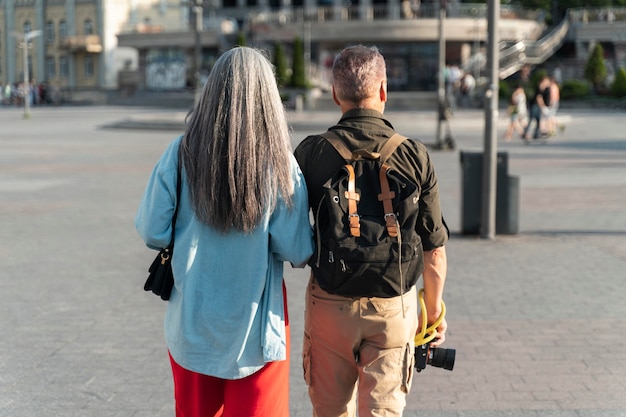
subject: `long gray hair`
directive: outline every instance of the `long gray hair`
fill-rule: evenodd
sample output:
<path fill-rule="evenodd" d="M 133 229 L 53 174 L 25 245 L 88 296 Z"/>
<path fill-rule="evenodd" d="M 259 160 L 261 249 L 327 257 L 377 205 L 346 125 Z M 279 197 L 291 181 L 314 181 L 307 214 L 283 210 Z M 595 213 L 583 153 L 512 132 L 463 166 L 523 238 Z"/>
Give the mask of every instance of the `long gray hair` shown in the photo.
<path fill-rule="evenodd" d="M 272 66 L 262 52 L 246 47 L 236 47 L 223 54 L 216 62 L 202 91 L 200 99 L 189 115 L 182 148 L 184 165 L 188 178 L 194 212 L 200 220 L 225 233 L 233 228 L 246 232 L 252 231 L 261 221 L 268 210 L 272 210 L 280 193 L 290 208 L 292 203 L 293 186 L 290 167 L 291 146 L 284 107 L 279 94 Z"/>

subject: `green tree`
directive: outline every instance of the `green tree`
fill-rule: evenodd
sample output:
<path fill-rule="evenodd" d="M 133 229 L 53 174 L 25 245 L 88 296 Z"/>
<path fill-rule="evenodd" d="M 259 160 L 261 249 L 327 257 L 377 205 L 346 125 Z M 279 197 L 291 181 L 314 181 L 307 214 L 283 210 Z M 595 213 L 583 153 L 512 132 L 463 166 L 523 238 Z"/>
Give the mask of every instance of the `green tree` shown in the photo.
<path fill-rule="evenodd" d="M 620 67 L 616 74 L 615 79 L 612 85 L 612 93 L 615 97 L 620 98 L 626 97 L 626 70 L 624 67 Z"/>
<path fill-rule="evenodd" d="M 607 71 L 604 56 L 603 47 L 597 42 L 585 66 L 584 73 L 585 78 L 593 85 L 595 90 L 597 90 L 601 87 L 607 76 Z"/>
<path fill-rule="evenodd" d="M 285 52 L 283 46 L 280 42 L 276 42 L 274 46 L 274 63 L 276 74 L 276 80 L 279 87 L 285 86 L 288 82 L 287 65 L 286 61 Z"/>
<path fill-rule="evenodd" d="M 305 70 L 304 53 L 304 49 L 302 40 L 298 37 L 295 37 L 293 48 L 292 65 L 291 86 L 298 88 L 308 88 L 308 82 L 306 78 Z"/>
<path fill-rule="evenodd" d="M 235 42 L 236 46 L 246 46 L 246 42 L 245 35 L 243 31 L 239 31 L 237 35 L 236 40 Z"/>

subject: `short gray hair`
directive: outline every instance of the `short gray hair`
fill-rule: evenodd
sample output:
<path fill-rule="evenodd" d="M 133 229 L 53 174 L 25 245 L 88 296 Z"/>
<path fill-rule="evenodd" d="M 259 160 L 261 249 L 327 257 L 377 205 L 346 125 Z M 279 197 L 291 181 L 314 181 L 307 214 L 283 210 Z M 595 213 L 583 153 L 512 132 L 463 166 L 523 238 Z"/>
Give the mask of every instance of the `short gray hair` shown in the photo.
<path fill-rule="evenodd" d="M 357 45 L 348 47 L 342 50 L 339 55 L 335 58 L 332 71 L 333 77 L 333 85 L 335 89 L 335 93 L 339 99 L 352 102 L 357 106 L 365 100 L 374 96 L 378 91 L 381 82 L 386 79 L 386 67 L 384 59 L 382 55 L 376 47 L 369 47 L 361 45 Z"/>

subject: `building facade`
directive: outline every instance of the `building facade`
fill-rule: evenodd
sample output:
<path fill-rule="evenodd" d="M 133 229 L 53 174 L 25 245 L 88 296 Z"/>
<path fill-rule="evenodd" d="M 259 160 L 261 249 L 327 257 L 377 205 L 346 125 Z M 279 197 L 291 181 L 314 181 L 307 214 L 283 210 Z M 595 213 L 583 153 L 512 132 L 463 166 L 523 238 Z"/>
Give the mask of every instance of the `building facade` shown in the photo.
<path fill-rule="evenodd" d="M 177 30 L 183 23 L 183 17 L 177 16 L 179 7 L 168 8 L 166 1 L 142 0 L 0 0 L 0 85 L 16 84 L 24 80 L 24 71 L 28 71 L 28 79 L 37 82 L 45 82 L 51 87 L 70 92 L 114 90 L 118 88 L 118 79 L 120 71 L 137 65 L 137 49 L 119 47 L 116 34 L 141 26 L 138 15 L 148 18 L 166 16 L 165 23 L 174 19 Z M 24 38 L 29 38 L 25 48 Z M 27 56 L 24 60 L 24 51 Z"/>
<path fill-rule="evenodd" d="M 296 39 L 303 40 L 309 79 L 323 87 L 329 83 L 329 70 L 336 52 L 350 44 L 360 43 L 377 45 L 387 58 L 390 90 L 415 91 L 436 89 L 439 39 L 442 32 L 446 41 L 446 62 L 468 68 L 478 77 L 483 76 L 476 59 L 483 58 L 488 36 L 485 4 L 471 4 L 450 0 L 442 22 L 439 1 L 415 0 L 230 0 L 0 0 L 0 84 L 19 83 L 27 70 L 28 77 L 77 96 L 82 92 L 119 90 L 180 91 L 194 87 L 198 79 L 207 74 L 220 52 L 235 45 L 237 36 L 243 36 L 246 44 L 272 51 L 276 43 L 281 43 L 289 49 Z M 626 53 L 626 9 L 580 9 L 571 11 L 555 32 L 547 34 L 541 12 L 502 4 L 497 36 L 503 45 L 516 45 L 503 53 L 510 61 L 529 62 L 536 65 L 563 45 L 574 45 L 572 54 L 581 59 L 594 42 L 603 42 L 614 55 L 618 64 L 624 63 Z M 25 49 L 23 40 L 26 36 L 30 38 Z"/>

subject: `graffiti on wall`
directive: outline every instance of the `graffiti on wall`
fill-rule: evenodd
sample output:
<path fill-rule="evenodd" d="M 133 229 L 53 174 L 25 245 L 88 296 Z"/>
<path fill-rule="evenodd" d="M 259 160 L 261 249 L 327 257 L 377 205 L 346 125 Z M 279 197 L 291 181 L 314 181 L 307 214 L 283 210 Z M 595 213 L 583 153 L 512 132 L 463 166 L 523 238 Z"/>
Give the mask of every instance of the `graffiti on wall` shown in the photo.
<path fill-rule="evenodd" d="M 186 80 L 186 67 L 184 61 L 176 59 L 170 60 L 155 60 L 147 64 L 146 69 L 146 88 L 150 90 L 160 91 L 175 90 L 180 90 L 185 88 Z"/>

